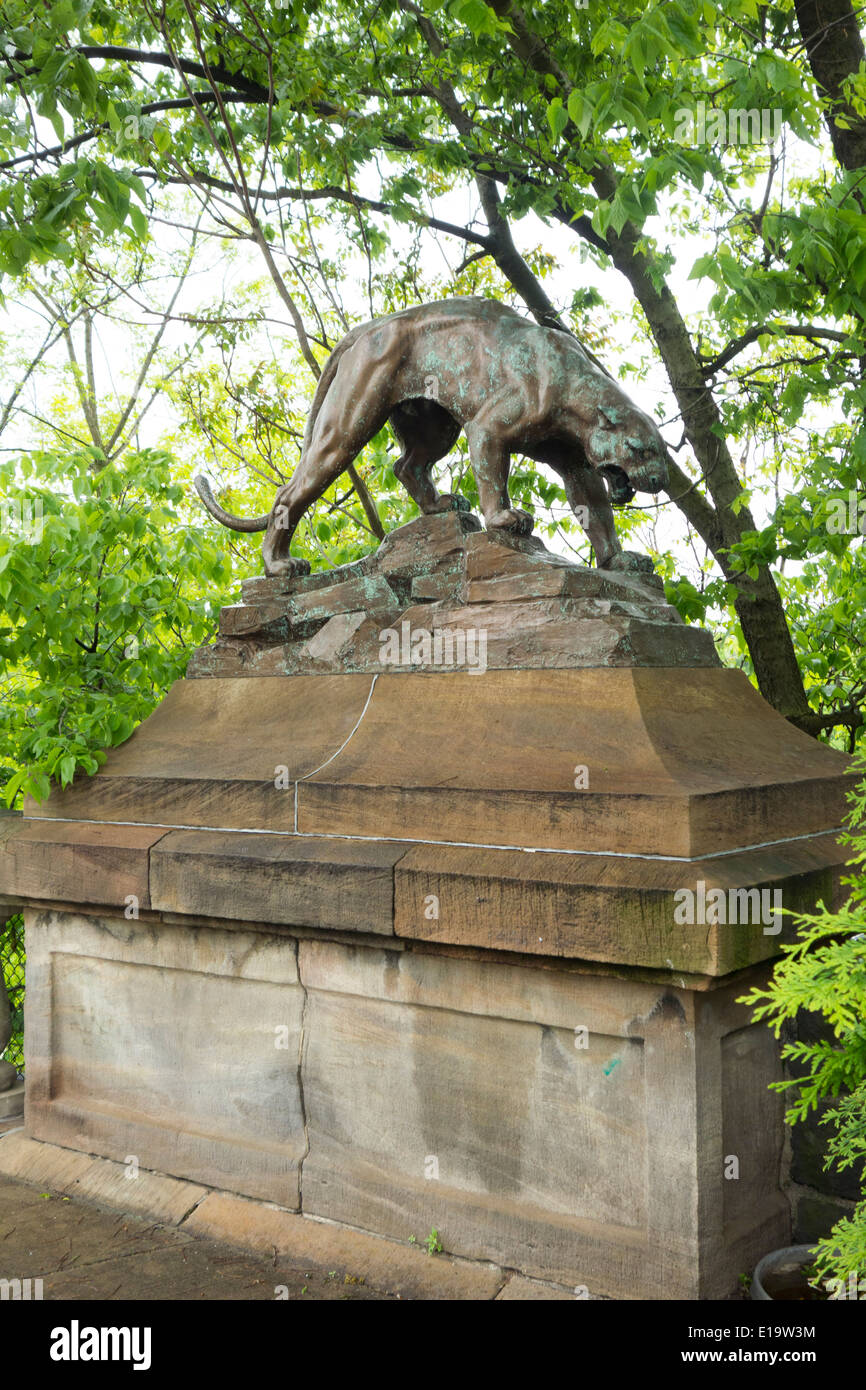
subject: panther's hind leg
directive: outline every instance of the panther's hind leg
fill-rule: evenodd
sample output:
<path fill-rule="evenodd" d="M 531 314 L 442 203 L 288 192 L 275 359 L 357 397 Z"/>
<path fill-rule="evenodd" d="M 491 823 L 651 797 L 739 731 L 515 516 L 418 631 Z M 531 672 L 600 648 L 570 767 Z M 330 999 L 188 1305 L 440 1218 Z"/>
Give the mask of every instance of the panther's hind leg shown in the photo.
<path fill-rule="evenodd" d="M 395 466 L 395 475 L 424 514 L 434 514 L 449 510 L 469 510 L 469 504 L 458 494 L 439 494 L 432 480 L 432 466 L 452 448 L 459 434 L 460 426 L 452 416 L 435 402 L 420 398 L 403 402 L 392 411 L 389 420 L 395 434 L 404 449 Z"/>
<path fill-rule="evenodd" d="M 302 460 L 292 478 L 276 493 L 262 549 L 265 572 L 268 577 L 304 575 L 310 572 L 309 561 L 290 555 L 290 545 L 300 520 L 342 470 L 341 466 L 335 462 L 332 476 L 324 478 L 318 473 L 311 478 L 307 473 Z"/>
<path fill-rule="evenodd" d="M 347 468 L 385 423 L 388 414 L 387 401 L 388 372 L 385 366 L 368 375 L 366 383 L 371 409 L 367 398 L 345 401 L 335 391 L 336 401 L 328 400 L 317 419 L 307 448 L 290 480 L 277 492 L 270 517 L 263 547 L 266 575 L 271 576 L 309 573 L 309 562 L 290 555 L 291 541 L 302 517 Z"/>
<path fill-rule="evenodd" d="M 394 469 L 396 477 L 419 507 L 423 514 L 430 515 L 452 510 L 470 510 L 470 503 L 460 494 L 439 493 L 433 483 L 431 474 L 432 462 L 424 445 L 417 445 L 406 451 L 396 463 Z"/>
<path fill-rule="evenodd" d="M 439 496 L 431 477 L 432 462 L 426 449 L 420 443 L 414 443 L 408 447 L 394 465 L 395 477 L 405 488 L 411 498 L 425 514 L 435 511 Z"/>

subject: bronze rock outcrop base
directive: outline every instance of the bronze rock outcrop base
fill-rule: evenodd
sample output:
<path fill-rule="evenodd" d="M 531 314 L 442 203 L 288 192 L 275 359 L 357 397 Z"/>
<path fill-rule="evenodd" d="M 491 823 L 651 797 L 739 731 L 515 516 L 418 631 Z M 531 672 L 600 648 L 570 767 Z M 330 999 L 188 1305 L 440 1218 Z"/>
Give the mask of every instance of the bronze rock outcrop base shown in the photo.
<path fill-rule="evenodd" d="M 736 1000 L 766 969 L 791 928 L 777 912 L 837 896 L 848 760 L 794 729 L 763 702 L 742 673 L 721 668 L 706 634 L 682 625 L 651 579 L 572 567 L 525 540 L 502 541 L 456 512 L 413 522 L 345 573 L 249 581 L 241 605 L 224 611 L 219 637 L 98 775 L 0 822 L 0 895 L 27 908 L 27 1129 L 33 1137 L 150 1168 L 403 1240 L 437 1226 L 448 1250 L 599 1295 L 657 1298 L 723 1297 L 766 1249 L 785 1242 L 790 1227 L 780 1102 L 766 1087 L 778 1074 L 777 1044 Z M 401 666 L 382 656 L 433 654 L 436 627 L 476 634 L 460 669 Z"/>
<path fill-rule="evenodd" d="M 663 665 L 719 666 L 709 632 L 684 625 L 675 609 L 665 603 L 662 582 L 654 575 L 610 572 L 583 568 L 547 551 L 540 540 L 483 531 L 472 514 L 452 512 L 415 521 L 389 534 L 376 552 L 338 570 L 293 578 L 256 578 L 243 583 L 244 602 L 222 610 L 218 641 L 194 654 L 187 677 L 393 671 L 412 670 L 411 658 L 416 648 L 430 670 L 479 668 L 514 669 Z M 425 633 L 431 636 L 429 656 L 424 653 Z M 436 634 L 453 637 L 436 645 Z"/>

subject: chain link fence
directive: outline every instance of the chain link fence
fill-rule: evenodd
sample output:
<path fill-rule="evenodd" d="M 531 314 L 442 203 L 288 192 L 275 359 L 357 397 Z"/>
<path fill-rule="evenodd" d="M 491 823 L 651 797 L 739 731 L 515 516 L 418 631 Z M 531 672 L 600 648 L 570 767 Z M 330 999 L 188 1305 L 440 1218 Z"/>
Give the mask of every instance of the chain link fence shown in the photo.
<path fill-rule="evenodd" d="M 25 965 L 24 922 L 21 914 L 10 918 L 0 925 L 0 973 L 4 979 L 9 1000 L 12 1024 L 12 1034 L 3 1058 L 14 1065 L 21 1075 L 24 1071 L 23 1036 L 23 1009 L 25 990 Z"/>

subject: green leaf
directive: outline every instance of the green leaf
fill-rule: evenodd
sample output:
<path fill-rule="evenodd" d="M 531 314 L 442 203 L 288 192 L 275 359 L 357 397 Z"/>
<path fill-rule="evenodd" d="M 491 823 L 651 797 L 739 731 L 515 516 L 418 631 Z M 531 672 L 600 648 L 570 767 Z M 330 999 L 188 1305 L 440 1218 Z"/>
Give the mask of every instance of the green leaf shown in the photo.
<path fill-rule="evenodd" d="M 5 804 L 8 808 L 12 806 L 27 777 L 26 771 L 21 770 L 14 773 L 4 788 L 4 798 Z"/>
<path fill-rule="evenodd" d="M 147 236 L 148 228 L 147 218 L 139 207 L 132 205 L 129 209 L 129 218 L 135 232 L 140 239 L 144 240 Z"/>
<path fill-rule="evenodd" d="M 585 139 L 592 123 L 593 112 L 589 102 L 579 90 L 573 89 L 569 94 L 567 106 L 567 112 L 568 116 L 580 132 L 581 137 Z"/>
<path fill-rule="evenodd" d="M 495 34 L 498 28 L 495 13 L 481 0 L 457 0 L 456 4 L 452 6 L 452 13 L 477 36 L 485 34 Z"/>
<path fill-rule="evenodd" d="M 568 123 L 568 113 L 563 104 L 561 97 L 557 96 L 547 107 L 547 118 L 554 141 L 559 139 Z"/>
<path fill-rule="evenodd" d="M 689 273 L 688 279 L 698 279 L 706 277 L 715 278 L 714 272 L 716 268 L 715 257 L 711 254 L 706 254 L 698 257 L 695 261 Z"/>
<path fill-rule="evenodd" d="M 75 28 L 77 16 L 73 0 L 59 0 L 50 8 L 47 18 L 50 27 L 56 34 L 65 38 L 70 30 Z"/>
<path fill-rule="evenodd" d="M 76 54 L 71 63 L 69 71 L 70 80 L 77 89 L 87 107 L 91 107 L 94 103 L 98 92 L 98 83 L 95 71 L 87 59 L 80 54 Z"/>

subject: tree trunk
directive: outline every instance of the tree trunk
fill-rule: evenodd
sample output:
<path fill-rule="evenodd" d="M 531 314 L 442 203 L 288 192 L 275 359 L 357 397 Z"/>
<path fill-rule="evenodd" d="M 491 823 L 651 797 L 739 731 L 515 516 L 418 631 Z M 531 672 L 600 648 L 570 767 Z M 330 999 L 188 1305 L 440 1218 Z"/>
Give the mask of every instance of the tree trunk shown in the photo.
<path fill-rule="evenodd" d="M 819 95 L 828 105 L 825 118 L 837 160 L 842 168 L 851 171 L 866 166 L 866 122 L 844 98 L 842 90 L 845 79 L 856 74 L 866 59 L 866 53 L 851 0 L 794 0 L 797 20 L 812 73 L 818 88 Z M 837 123 L 840 116 L 845 120 L 845 126 Z"/>

